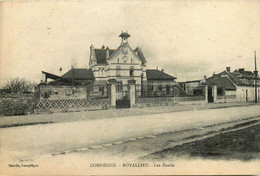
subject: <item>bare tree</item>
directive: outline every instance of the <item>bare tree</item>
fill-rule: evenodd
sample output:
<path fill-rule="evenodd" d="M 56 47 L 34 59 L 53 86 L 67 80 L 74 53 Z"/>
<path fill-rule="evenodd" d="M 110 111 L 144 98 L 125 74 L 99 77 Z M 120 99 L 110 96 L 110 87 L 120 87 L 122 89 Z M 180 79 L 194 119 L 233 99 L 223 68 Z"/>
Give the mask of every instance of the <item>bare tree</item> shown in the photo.
<path fill-rule="evenodd" d="M 25 78 L 15 78 L 10 80 L 9 80 L 5 86 L 4 86 L 2 90 L 5 90 L 6 92 L 15 93 L 29 93 L 33 91 L 36 84 L 24 79 Z"/>

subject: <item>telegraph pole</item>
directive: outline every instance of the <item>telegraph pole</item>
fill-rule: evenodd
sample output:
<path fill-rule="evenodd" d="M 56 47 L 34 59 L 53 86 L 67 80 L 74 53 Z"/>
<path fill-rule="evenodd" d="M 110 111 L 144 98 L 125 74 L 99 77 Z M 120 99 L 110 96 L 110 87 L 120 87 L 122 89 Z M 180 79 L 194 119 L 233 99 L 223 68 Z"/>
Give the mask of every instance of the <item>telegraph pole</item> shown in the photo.
<path fill-rule="evenodd" d="M 255 72 L 254 70 L 255 78 L 255 103 L 257 103 L 257 78 L 258 74 L 256 62 L 256 50 L 255 52 Z"/>

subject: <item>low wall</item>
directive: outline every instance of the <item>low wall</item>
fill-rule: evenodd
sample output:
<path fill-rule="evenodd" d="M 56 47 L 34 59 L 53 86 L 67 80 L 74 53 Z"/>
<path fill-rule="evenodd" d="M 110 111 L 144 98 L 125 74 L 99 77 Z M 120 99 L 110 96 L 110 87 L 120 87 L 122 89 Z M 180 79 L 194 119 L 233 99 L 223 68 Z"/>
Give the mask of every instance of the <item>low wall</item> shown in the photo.
<path fill-rule="evenodd" d="M 70 99 L 50 100 L 43 100 L 39 101 L 36 105 L 36 109 L 34 109 L 34 112 L 37 113 L 41 113 L 45 112 L 49 113 L 56 112 L 69 112 L 74 111 L 93 110 L 108 109 L 110 106 L 110 99 L 106 98 L 104 99 Z"/>
<path fill-rule="evenodd" d="M 84 86 L 80 86 L 74 87 L 66 85 L 57 85 L 41 84 L 43 85 L 39 85 L 39 87 L 35 89 L 37 96 L 40 100 L 52 100 L 69 99 L 82 99 L 87 98 L 87 88 Z"/>
<path fill-rule="evenodd" d="M 217 103 L 227 103 L 234 102 L 238 102 L 238 99 L 237 101 L 236 95 L 228 95 L 224 96 L 217 96 L 216 104 Z"/>
<path fill-rule="evenodd" d="M 198 97 L 145 97 L 136 99 L 136 103 L 135 107 L 139 108 L 146 107 L 166 106 L 172 106 L 176 104 L 201 104 L 205 103 L 205 97 L 201 96 L 196 96 Z"/>

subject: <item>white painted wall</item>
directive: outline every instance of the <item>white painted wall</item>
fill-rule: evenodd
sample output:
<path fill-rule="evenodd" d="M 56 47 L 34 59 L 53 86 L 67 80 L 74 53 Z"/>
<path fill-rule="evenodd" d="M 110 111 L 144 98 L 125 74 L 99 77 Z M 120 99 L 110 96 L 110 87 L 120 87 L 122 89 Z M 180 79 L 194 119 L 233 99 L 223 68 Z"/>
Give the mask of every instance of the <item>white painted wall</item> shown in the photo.
<path fill-rule="evenodd" d="M 123 52 L 123 48 L 121 45 L 119 48 L 112 56 L 108 61 L 108 65 L 98 65 L 94 66 L 91 68 L 93 72 L 94 76 L 96 80 L 102 80 L 115 79 L 119 81 L 122 81 L 123 84 L 127 84 L 127 81 L 131 79 L 135 79 L 136 80 L 136 84 L 141 84 L 141 76 L 143 73 L 143 80 L 147 80 L 146 75 L 146 68 L 143 64 L 142 66 L 142 62 L 140 59 L 128 45 L 126 45 Z M 130 76 L 130 68 L 134 68 L 133 76 Z M 120 68 L 120 76 L 117 76 L 117 68 Z M 126 55 L 127 59 L 125 57 Z"/>
<path fill-rule="evenodd" d="M 243 86 L 237 86 L 237 100 L 240 101 L 246 101 L 246 91 L 248 95 L 248 101 L 254 101 L 255 99 L 255 87 Z M 260 89 L 259 87 L 257 91 L 258 91 L 259 93 Z M 258 99 L 260 98 L 258 94 Z"/>

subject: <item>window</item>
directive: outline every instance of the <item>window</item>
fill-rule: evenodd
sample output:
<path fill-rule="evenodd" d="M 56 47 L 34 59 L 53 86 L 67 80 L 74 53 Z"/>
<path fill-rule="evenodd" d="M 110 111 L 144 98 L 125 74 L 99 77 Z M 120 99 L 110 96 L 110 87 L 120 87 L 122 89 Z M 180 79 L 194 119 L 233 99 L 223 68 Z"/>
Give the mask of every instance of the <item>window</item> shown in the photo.
<path fill-rule="evenodd" d="M 121 68 L 120 67 L 116 67 L 116 76 L 119 77 L 121 76 Z"/>
<path fill-rule="evenodd" d="M 170 94 L 170 85 L 166 85 L 166 94 Z"/>
<path fill-rule="evenodd" d="M 122 83 L 123 82 L 117 82 L 116 86 L 116 90 L 117 92 L 122 91 L 122 86 L 123 88 Z"/>
<path fill-rule="evenodd" d="M 93 91 L 93 84 L 89 84 L 88 87 L 89 91 Z"/>
<path fill-rule="evenodd" d="M 102 85 L 100 88 L 99 86 L 99 92 L 102 94 L 100 95 L 104 95 L 104 87 Z"/>
<path fill-rule="evenodd" d="M 130 67 L 130 75 L 131 77 L 134 76 L 134 68 L 132 67 Z"/>
<path fill-rule="evenodd" d="M 148 87 L 148 91 L 153 91 L 153 85 L 149 84 Z"/>
<path fill-rule="evenodd" d="M 102 68 L 101 71 L 101 76 L 104 77 L 104 68 Z"/>
<path fill-rule="evenodd" d="M 133 64 L 133 59 L 131 59 L 131 64 Z"/>
<path fill-rule="evenodd" d="M 119 57 L 117 60 L 117 63 L 119 63 Z"/>
<path fill-rule="evenodd" d="M 98 73 L 98 77 L 101 77 L 101 68 L 99 68 Z"/>
<path fill-rule="evenodd" d="M 224 89 L 222 88 L 218 88 L 217 91 L 217 95 L 221 96 L 224 95 Z"/>
<path fill-rule="evenodd" d="M 162 85 L 158 85 L 158 90 L 161 91 L 162 91 Z"/>

